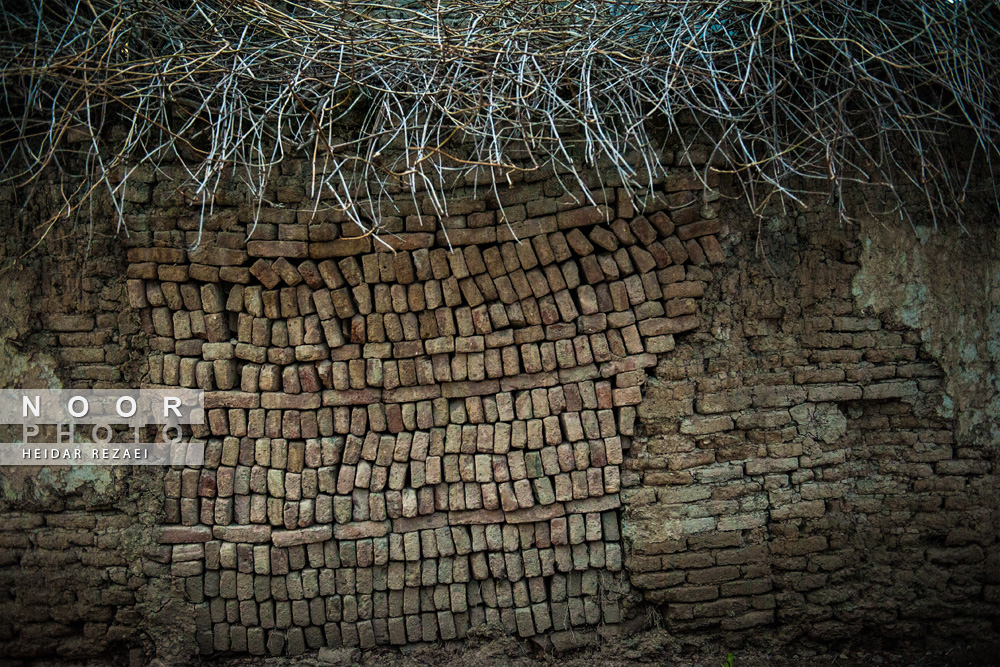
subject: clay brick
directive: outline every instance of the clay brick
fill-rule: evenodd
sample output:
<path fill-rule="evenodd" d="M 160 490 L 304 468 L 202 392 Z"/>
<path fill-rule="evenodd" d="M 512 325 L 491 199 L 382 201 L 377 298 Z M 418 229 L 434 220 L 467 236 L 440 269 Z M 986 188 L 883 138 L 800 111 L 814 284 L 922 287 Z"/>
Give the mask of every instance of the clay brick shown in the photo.
<path fill-rule="evenodd" d="M 279 241 L 275 240 L 263 241 L 256 241 L 252 240 L 247 243 L 247 252 L 252 257 L 275 258 L 307 258 L 309 255 L 308 251 L 309 243 L 302 241 Z"/>
<path fill-rule="evenodd" d="M 267 289 L 272 289 L 280 283 L 281 278 L 272 268 L 270 264 L 263 259 L 258 259 L 250 269 L 251 274 L 255 276 Z"/>
<path fill-rule="evenodd" d="M 504 522 L 505 516 L 504 512 L 500 510 L 482 510 L 452 511 L 448 513 L 449 526 L 463 526 L 480 525 L 499 524 Z"/>
<path fill-rule="evenodd" d="M 220 271 L 218 267 L 199 264 L 190 264 L 188 267 L 189 279 L 204 282 L 219 282 L 220 278 Z"/>
<path fill-rule="evenodd" d="M 504 520 L 510 524 L 515 524 L 544 521 L 549 521 L 566 515 L 566 511 L 563 503 L 555 503 L 547 505 L 537 505 L 504 513 Z M 526 483 L 527 485 L 527 480 L 520 480 Z"/>
<path fill-rule="evenodd" d="M 657 240 L 657 231 L 646 217 L 642 216 L 634 217 L 630 224 L 630 228 L 632 232 L 643 244 L 647 246 Z M 670 233 L 674 232 L 671 226 Z M 669 233 L 664 235 L 669 236 Z"/>
<path fill-rule="evenodd" d="M 628 405 L 636 405 L 642 402 L 641 388 L 636 386 L 613 390 L 613 402 L 616 407 Z"/>
<path fill-rule="evenodd" d="M 432 400 L 441 397 L 442 393 L 441 385 L 437 384 L 430 385 L 403 387 L 384 391 L 382 395 L 382 400 L 387 403 L 409 403 L 427 400 Z"/>
<path fill-rule="evenodd" d="M 162 281 L 182 283 L 188 280 L 189 276 L 189 271 L 187 266 L 183 265 L 159 265 L 157 268 L 157 277 Z"/>
<path fill-rule="evenodd" d="M 863 398 L 866 400 L 881 400 L 914 396 L 918 393 L 917 383 L 913 381 L 892 381 L 873 384 L 867 386 L 863 388 Z"/>
<path fill-rule="evenodd" d="M 333 527 L 328 525 L 318 525 L 310 527 L 292 530 L 274 530 L 271 534 L 271 540 L 276 547 L 287 547 L 308 544 L 330 540 L 333 536 Z"/>
<path fill-rule="evenodd" d="M 327 406 L 368 405 L 379 402 L 381 395 L 381 390 L 375 389 L 356 389 L 339 391 L 333 390 L 327 390 L 322 393 L 322 405 Z"/>
<path fill-rule="evenodd" d="M 306 255 L 296 255 L 297 257 L 306 256 L 314 260 L 341 257 L 350 257 L 372 252 L 372 242 L 370 236 L 360 236 L 351 238 L 341 238 L 333 241 L 313 243 L 308 244 L 308 250 Z"/>
<path fill-rule="evenodd" d="M 271 527 L 264 525 L 249 525 L 245 526 L 215 526 L 212 530 L 214 538 L 225 542 L 242 543 L 263 543 L 271 541 Z"/>
<path fill-rule="evenodd" d="M 684 245 L 690 260 L 693 264 L 697 265 L 705 263 L 707 260 L 701 246 L 695 238 L 687 241 Z"/>
<path fill-rule="evenodd" d="M 725 262 L 725 255 L 721 246 L 715 236 L 704 236 L 699 238 L 699 242 L 708 260 L 712 264 L 720 264 Z"/>
<path fill-rule="evenodd" d="M 130 306 L 136 309 L 143 308 L 149 305 L 147 300 L 145 284 L 142 280 L 135 279 L 131 279 L 126 281 L 127 292 Z"/>
<path fill-rule="evenodd" d="M 669 237 L 673 235 L 675 230 L 674 223 L 668 215 L 662 211 L 658 211 L 648 216 L 648 222 L 659 232 L 662 237 Z"/>
<path fill-rule="evenodd" d="M 387 520 L 385 521 L 358 521 L 350 523 L 337 525 L 333 527 L 333 531 L 334 537 L 338 540 L 356 540 L 384 536 L 388 534 L 392 527 L 391 521 Z"/>
<path fill-rule="evenodd" d="M 310 260 L 307 260 L 298 264 L 297 272 L 309 287 L 315 290 L 325 287 L 325 282 L 318 266 Z"/>
<path fill-rule="evenodd" d="M 249 409 L 258 408 L 260 401 L 260 395 L 256 393 L 237 391 L 212 391 L 205 394 L 204 405 L 205 409 L 220 408 L 232 408 Z"/>
<path fill-rule="evenodd" d="M 506 224 L 499 224 L 496 228 L 496 241 L 501 243 L 536 237 L 554 232 L 558 229 L 557 217 L 549 215 Z"/>
<path fill-rule="evenodd" d="M 681 433 L 695 435 L 704 435 L 724 431 L 732 430 L 734 425 L 732 419 L 727 416 L 714 416 L 710 417 L 694 417 L 682 420 L 680 428 Z"/>
<path fill-rule="evenodd" d="M 559 229 L 563 230 L 592 225 L 600 224 L 609 222 L 613 217 L 613 212 L 607 205 L 599 205 L 597 206 L 589 206 L 561 212 L 556 214 L 556 219 Z"/>
<path fill-rule="evenodd" d="M 157 541 L 162 544 L 181 544 L 209 542 L 212 538 L 212 529 L 206 526 L 164 526 L 159 529 Z"/>
<path fill-rule="evenodd" d="M 272 263 L 271 267 L 288 286 L 293 287 L 297 285 L 304 280 L 296 268 L 283 257 L 280 257 Z"/>
<path fill-rule="evenodd" d="M 462 246 L 476 244 L 485 245 L 497 242 L 497 227 L 484 227 L 476 229 L 445 229 L 439 230 L 436 234 L 437 245 L 445 247 Z"/>
<path fill-rule="evenodd" d="M 455 190 L 459 204 L 441 224 L 457 243 L 455 253 L 442 246 L 427 196 L 380 207 L 386 244 L 373 239 L 333 262 L 294 258 L 363 231 L 334 212 L 307 228 L 312 211 L 269 209 L 250 243 L 250 256 L 273 258 L 288 282 L 263 258 L 247 270 L 239 229 L 216 230 L 190 259 L 130 253 L 128 295 L 155 354 L 148 367 L 151 382 L 207 386 L 208 424 L 195 429 L 209 440 L 207 470 L 167 470 L 167 520 L 192 524 L 195 538 L 163 553 L 198 605 L 198 637 L 207 651 L 299 652 L 326 644 L 352 646 L 458 639 L 486 621 L 525 635 L 621 619 L 621 608 L 602 584 L 604 574 L 623 569 L 618 507 L 624 500 L 636 529 L 630 576 L 650 601 L 669 601 L 667 622 L 681 628 L 752 628 L 775 619 L 770 577 L 821 611 L 826 605 L 823 579 L 841 567 L 824 537 L 805 533 L 831 502 L 845 498 L 845 453 L 826 438 L 867 439 L 881 447 L 922 445 L 883 471 L 893 477 L 852 496 L 853 504 L 947 527 L 938 514 L 959 511 L 969 503 L 961 494 L 990 464 L 952 441 L 949 425 L 897 399 L 938 391 L 941 371 L 914 364 L 919 333 L 884 329 L 878 320 L 858 317 L 840 282 L 822 283 L 813 313 L 794 323 L 765 298 L 757 300 L 733 335 L 745 335 L 755 363 L 736 369 L 732 355 L 670 354 L 678 345 L 673 336 L 699 327 L 698 303 L 713 275 L 690 262 L 724 263 L 715 213 L 717 196 L 684 169 L 637 201 L 642 217 L 620 187 L 613 222 L 565 196 L 551 173 L 514 174 L 533 183 L 502 190 L 509 227 L 467 191 Z M 58 339 L 66 358 L 115 366 L 123 353 L 110 339 L 117 315 L 102 309 L 100 318 Z M 305 162 L 291 161 L 271 186 L 284 199 L 304 198 Z M 157 244 L 193 242 L 190 216 L 155 223 Z M 756 557 L 739 555 L 769 521 L 786 534 Z M 872 400 L 851 410 L 849 431 L 821 419 L 836 401 Z M 977 540 L 951 530 L 954 545 L 933 552 L 931 559 L 968 558 L 959 551 Z M 851 274 L 857 254 L 845 246 L 834 265 Z M 903 478 L 913 479 L 918 498 L 897 494 Z M 776 575 L 764 563 L 769 552 L 782 560 Z M 230 280 L 218 265 L 247 275 L 243 282 Z M 660 552 L 690 558 L 661 561 Z"/>
<path fill-rule="evenodd" d="M 586 514 L 600 512 L 604 512 L 621 507 L 621 501 L 619 495 L 616 493 L 599 497 L 574 500 L 565 503 L 565 506 L 567 514 Z"/>
<path fill-rule="evenodd" d="M 204 245 L 187 252 L 189 262 L 218 266 L 238 266 L 242 264 L 247 260 L 248 256 L 244 250 L 219 247 L 211 247 Z"/>
<path fill-rule="evenodd" d="M 158 269 L 156 264 L 151 262 L 144 263 L 130 263 L 127 268 L 126 277 L 130 279 L 156 279 L 158 276 Z"/>
<path fill-rule="evenodd" d="M 630 246 L 628 250 L 630 256 L 635 265 L 636 271 L 641 274 L 647 274 L 659 266 L 657 259 L 648 251 L 638 246 Z M 648 298 L 655 298 L 657 297 L 647 294 Z"/>
<path fill-rule="evenodd" d="M 681 317 L 671 318 L 652 318 L 644 320 L 638 323 L 638 332 L 644 336 L 660 336 L 670 334 L 675 334 L 697 328 L 700 323 L 697 317 L 693 315 L 686 315 Z"/>
<path fill-rule="evenodd" d="M 596 226 L 591 232 L 589 238 L 592 243 L 610 252 L 613 252 L 618 249 L 619 242 L 614 233 L 602 226 Z"/>
<path fill-rule="evenodd" d="M 591 255 L 594 251 L 594 247 L 578 229 L 574 229 L 566 235 L 565 240 L 569 247 L 579 256 L 586 256 Z"/>
<path fill-rule="evenodd" d="M 716 219 L 710 220 L 702 220 L 690 224 L 686 224 L 678 227 L 676 231 L 678 238 L 682 241 L 686 241 L 698 237 L 709 235 L 718 234 L 721 230 L 721 225 L 720 221 Z"/>
<path fill-rule="evenodd" d="M 588 285 L 593 285 L 603 282 L 605 277 L 595 257 L 591 256 L 587 256 L 580 259 L 580 267 L 583 271 L 584 279 Z M 572 282 L 567 279 L 567 286 Z M 579 280 L 575 280 L 574 283 L 579 284 Z"/>
<path fill-rule="evenodd" d="M 383 234 L 378 236 L 373 243 L 374 250 L 377 252 L 400 252 L 413 251 L 430 248 L 434 245 L 435 239 L 434 234 L 430 233 L 400 233 L 398 234 Z"/>
<path fill-rule="evenodd" d="M 662 241 L 663 246 L 670 257 L 674 264 L 682 264 L 688 260 L 689 255 L 685 245 L 675 236 L 669 236 Z"/>
<path fill-rule="evenodd" d="M 320 407 L 320 396 L 317 394 L 292 394 L 280 392 L 265 392 L 260 395 L 261 403 L 261 407 L 268 410 L 303 410 L 316 409 Z"/>
<path fill-rule="evenodd" d="M 495 394 L 501 391 L 500 384 L 497 380 L 485 380 L 481 381 L 473 381 L 445 383 L 441 385 L 441 396 L 445 398 L 463 398 L 469 396 L 480 396 L 484 395 Z"/>

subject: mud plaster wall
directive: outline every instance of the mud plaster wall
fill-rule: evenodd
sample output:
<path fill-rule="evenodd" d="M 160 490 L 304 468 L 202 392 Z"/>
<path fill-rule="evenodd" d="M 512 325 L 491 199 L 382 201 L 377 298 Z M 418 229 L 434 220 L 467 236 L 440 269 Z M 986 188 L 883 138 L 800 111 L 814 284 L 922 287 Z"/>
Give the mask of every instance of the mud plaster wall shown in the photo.
<path fill-rule="evenodd" d="M 974 228 L 970 237 L 939 235 L 871 222 L 855 226 L 834 225 L 822 206 L 788 219 L 773 218 L 762 230 L 763 257 L 757 252 L 757 230 L 732 226 L 731 259 L 702 302 L 711 325 L 687 336 L 656 367 L 638 416 L 646 431 L 630 448 L 623 475 L 624 531 L 634 550 L 627 567 L 646 600 L 664 601 L 664 623 L 678 633 L 706 629 L 737 630 L 758 625 L 772 627 L 781 639 L 835 640 L 863 633 L 898 637 L 923 632 L 994 637 L 998 597 L 996 384 L 998 295 L 996 228 Z"/>
<path fill-rule="evenodd" d="M 363 240 L 336 210 L 313 216 L 305 166 L 291 161 L 274 180 L 262 220 L 247 243 L 249 203 L 238 189 L 219 192 L 199 250 L 183 250 L 196 239 L 197 214 L 170 172 L 146 172 L 128 186 L 130 238 L 116 238 L 111 229 L 55 228 L 38 252 L 4 276 L 4 386 L 128 386 L 136 383 L 199 386 L 209 391 L 208 464 L 202 469 L 6 469 L 2 483 L 0 637 L 5 657 L 83 656 L 130 650 L 134 660 L 222 652 L 292 654 L 326 645 L 375 645 L 458 639 L 486 623 L 569 647 L 589 629 L 649 618 L 647 603 L 675 633 L 750 632 L 828 640 L 859 631 L 996 634 L 998 583 L 996 459 L 998 264 L 988 231 L 964 239 L 877 226 L 843 227 L 823 208 L 768 220 L 765 259 L 756 254 L 757 229 L 735 204 L 725 207 L 683 168 L 637 203 L 588 182 L 601 207 L 584 206 L 543 174 L 501 190 L 503 210 L 524 243 L 515 245 L 495 216 L 501 202 L 484 191 L 458 190 L 449 219 L 437 219 L 422 194 L 400 193 L 378 216 L 395 234 L 395 254 Z"/>

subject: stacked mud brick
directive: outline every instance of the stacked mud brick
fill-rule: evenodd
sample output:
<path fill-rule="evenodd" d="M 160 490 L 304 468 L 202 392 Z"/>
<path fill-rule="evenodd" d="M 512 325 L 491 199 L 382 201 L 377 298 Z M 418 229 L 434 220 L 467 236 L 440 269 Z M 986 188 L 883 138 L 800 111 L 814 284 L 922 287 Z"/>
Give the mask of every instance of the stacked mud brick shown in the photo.
<path fill-rule="evenodd" d="M 317 212 L 293 177 L 275 191 L 287 208 L 266 209 L 258 225 L 222 212 L 193 251 L 177 248 L 195 237 L 183 219 L 153 234 L 150 246 L 129 249 L 128 295 L 150 337 L 148 384 L 205 389 L 208 422 L 193 433 L 207 442 L 205 467 L 168 470 L 161 554 L 199 609 L 197 634 L 203 652 L 297 653 L 324 645 L 371 646 L 458 639 L 484 623 L 524 637 L 619 622 L 626 593 L 619 516 L 620 467 L 633 435 L 648 369 L 675 346 L 674 335 L 699 327 L 697 301 L 711 277 L 705 265 L 724 261 L 714 220 L 698 179 L 680 175 L 644 200 L 641 214 L 622 190 L 593 190 L 601 204 L 585 206 L 582 194 L 558 197 L 557 183 L 528 183 L 490 195 L 452 196 L 451 217 L 437 218 L 423 196 L 400 195 L 379 221 L 384 231 L 372 239 L 334 210 Z"/>
<path fill-rule="evenodd" d="M 622 468 L 623 504 L 629 512 L 630 557 L 625 564 L 633 585 L 661 609 L 670 632 L 741 631 L 772 624 L 788 639 L 839 640 L 865 633 L 906 638 L 925 632 L 978 639 L 994 634 L 1000 590 L 996 533 L 995 452 L 962 442 L 945 390 L 943 369 L 927 351 L 920 331 L 866 314 L 852 295 L 852 282 L 860 269 L 860 241 L 851 229 L 835 230 L 822 222 L 821 212 L 800 216 L 785 239 L 768 247 L 768 265 L 749 257 L 721 272 L 700 304 L 713 332 L 691 333 L 661 360 L 640 410 L 641 437 L 634 438 Z"/>
<path fill-rule="evenodd" d="M 146 583 L 145 575 L 154 574 L 154 568 L 133 569 L 121 552 L 120 546 L 132 523 L 130 517 L 118 512 L 71 506 L 50 508 L 44 512 L 24 511 L 4 513 L 0 518 L 0 588 L 5 592 L 0 607 L 0 654 L 5 664 L 17 664 L 13 659 L 56 653 L 65 658 L 93 655 L 119 646 L 131 636 L 140 616 L 135 607 L 140 586 Z M 5 479 L 17 475 L 5 472 Z"/>

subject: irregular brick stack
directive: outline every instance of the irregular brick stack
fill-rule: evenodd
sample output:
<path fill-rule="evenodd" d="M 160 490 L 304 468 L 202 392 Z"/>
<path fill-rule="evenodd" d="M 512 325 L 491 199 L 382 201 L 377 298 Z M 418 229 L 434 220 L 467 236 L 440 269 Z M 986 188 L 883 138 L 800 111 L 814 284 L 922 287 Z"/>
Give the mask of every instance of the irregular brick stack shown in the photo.
<path fill-rule="evenodd" d="M 623 192 L 594 191 L 600 205 L 583 207 L 568 197 L 545 196 L 547 184 L 523 185 L 494 200 L 455 197 L 448 219 L 421 215 L 401 196 L 381 238 L 374 240 L 334 213 L 270 209 L 249 235 L 237 225 L 207 232 L 195 252 L 157 246 L 129 249 L 128 295 L 150 338 L 149 384 L 204 388 L 209 422 L 195 434 L 207 439 L 206 466 L 167 472 L 166 526 L 160 537 L 190 599 L 199 605 L 198 637 L 203 652 L 297 653 L 324 645 L 372 646 L 460 638 L 484 622 L 523 636 L 620 621 L 624 583 L 619 519 L 620 466 L 629 444 L 648 369 L 675 346 L 673 335 L 698 327 L 697 301 L 711 275 L 702 265 L 723 261 L 718 220 L 702 219 L 698 179 L 678 178 L 647 202 L 641 216 Z M 278 197 L 308 207 L 300 188 L 278 186 Z M 163 231 L 156 240 L 181 239 L 179 232 Z"/>

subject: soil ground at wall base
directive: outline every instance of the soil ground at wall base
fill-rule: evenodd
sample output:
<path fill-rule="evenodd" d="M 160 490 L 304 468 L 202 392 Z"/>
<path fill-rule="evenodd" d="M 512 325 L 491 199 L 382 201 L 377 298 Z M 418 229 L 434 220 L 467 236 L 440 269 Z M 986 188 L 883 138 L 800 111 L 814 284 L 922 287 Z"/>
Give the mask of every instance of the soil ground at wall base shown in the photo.
<path fill-rule="evenodd" d="M 292 657 L 261 658 L 257 657 L 204 656 L 195 664 L 205 667 L 376 667 L 463 667 L 467 665 L 479 667 L 615 667 L 638 664 L 677 667 L 990 667 L 1000 664 L 1000 640 L 962 641 L 928 646 L 923 643 L 902 641 L 890 647 L 881 644 L 880 640 L 856 641 L 836 650 L 829 648 L 768 649 L 727 646 L 708 640 L 701 646 L 689 643 L 680 644 L 664 630 L 651 629 L 623 638 L 615 638 L 598 645 L 560 653 L 552 653 L 535 643 L 508 636 L 474 638 L 464 643 L 427 645 L 403 651 L 388 649 L 366 651 L 344 648 Z M 98 662 L 34 662 L 32 667 L 95 667 L 99 665 L 129 665 L 128 656 L 121 656 L 120 662 L 114 658 Z M 154 660 L 150 665 L 161 666 Z"/>

